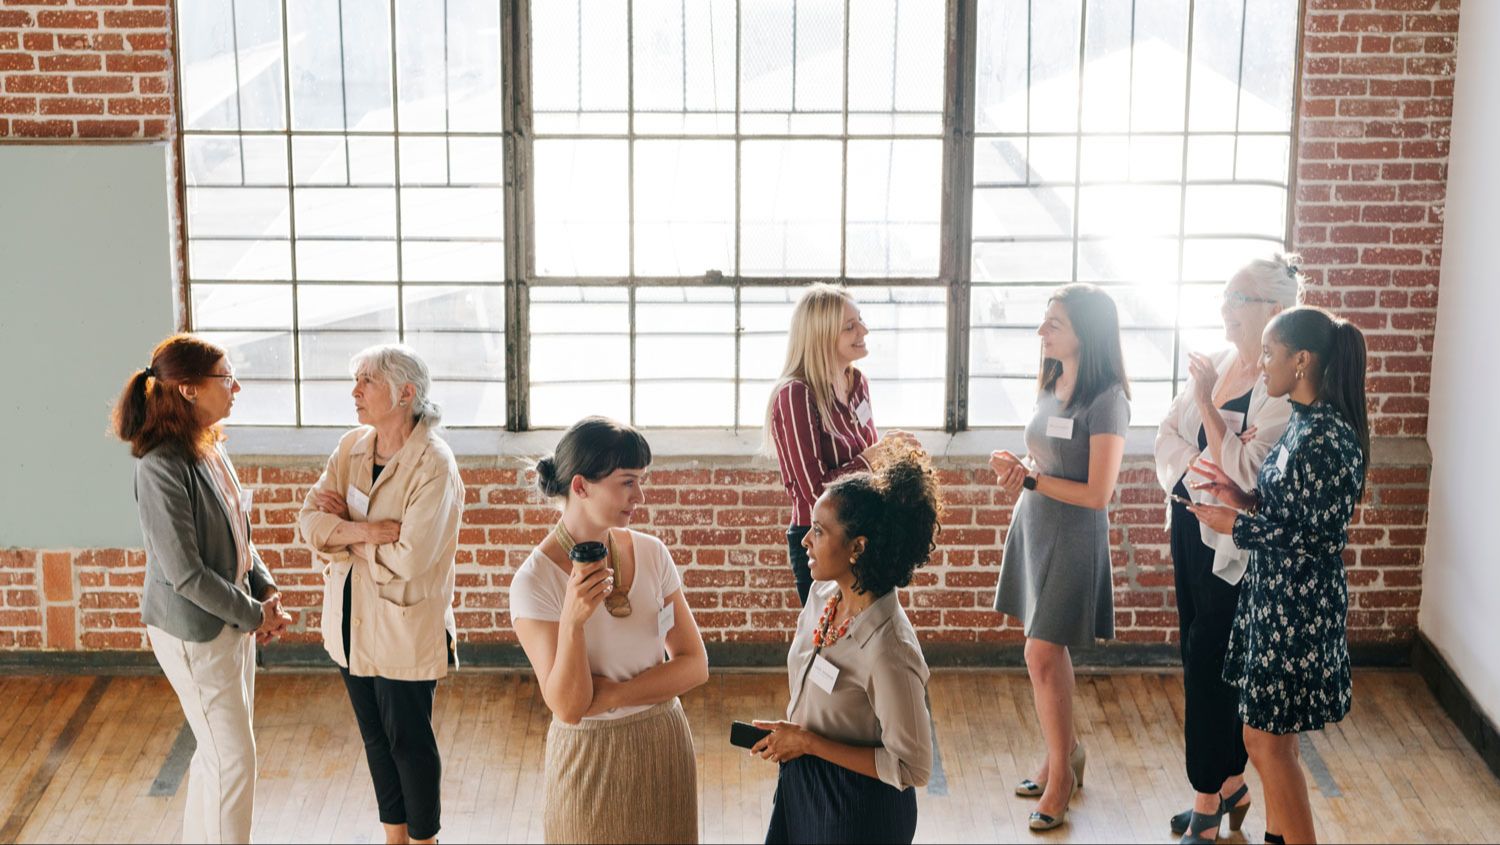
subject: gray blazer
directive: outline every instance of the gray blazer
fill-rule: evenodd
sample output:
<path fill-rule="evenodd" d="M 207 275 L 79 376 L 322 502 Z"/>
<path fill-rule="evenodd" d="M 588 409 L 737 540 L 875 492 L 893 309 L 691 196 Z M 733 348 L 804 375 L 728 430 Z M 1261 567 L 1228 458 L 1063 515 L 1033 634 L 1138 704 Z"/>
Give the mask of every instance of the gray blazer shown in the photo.
<path fill-rule="evenodd" d="M 237 586 L 237 551 L 230 520 L 239 511 L 238 504 L 225 502 L 207 465 L 176 444 L 162 444 L 141 458 L 135 466 L 135 493 L 146 552 L 146 573 L 141 615 L 144 622 L 186 641 L 202 642 L 214 639 L 226 624 L 249 634 L 260 626 L 263 616 L 258 598 L 278 588 L 252 544 L 252 565 L 248 577 L 249 594 Z"/>

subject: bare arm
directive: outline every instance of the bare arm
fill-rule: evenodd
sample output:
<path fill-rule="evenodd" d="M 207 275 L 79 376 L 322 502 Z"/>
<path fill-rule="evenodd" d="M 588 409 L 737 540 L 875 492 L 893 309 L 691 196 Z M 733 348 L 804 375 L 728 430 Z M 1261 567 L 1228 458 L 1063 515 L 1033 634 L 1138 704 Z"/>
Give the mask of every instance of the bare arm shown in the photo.
<path fill-rule="evenodd" d="M 515 619 L 513 624 L 523 648 L 536 674 L 545 702 L 556 717 L 567 724 L 575 724 L 586 715 L 594 699 L 594 684 L 588 660 L 587 643 L 583 628 L 588 619 L 603 601 L 607 587 L 613 585 L 604 561 L 586 566 L 577 566 L 570 577 L 559 622 L 531 619 Z"/>

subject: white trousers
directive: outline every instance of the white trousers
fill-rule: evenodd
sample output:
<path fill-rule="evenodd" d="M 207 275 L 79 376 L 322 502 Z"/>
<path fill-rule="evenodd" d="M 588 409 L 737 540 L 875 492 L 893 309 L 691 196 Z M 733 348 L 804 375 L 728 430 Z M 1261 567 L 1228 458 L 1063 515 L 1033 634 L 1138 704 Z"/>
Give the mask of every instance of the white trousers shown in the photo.
<path fill-rule="evenodd" d="M 256 751 L 252 727 L 254 692 L 254 638 L 227 625 L 215 639 L 207 642 L 184 641 L 150 625 L 146 630 L 157 660 L 177 695 L 197 744 L 189 771 L 182 842 L 187 843 L 249 843 L 256 781 Z"/>

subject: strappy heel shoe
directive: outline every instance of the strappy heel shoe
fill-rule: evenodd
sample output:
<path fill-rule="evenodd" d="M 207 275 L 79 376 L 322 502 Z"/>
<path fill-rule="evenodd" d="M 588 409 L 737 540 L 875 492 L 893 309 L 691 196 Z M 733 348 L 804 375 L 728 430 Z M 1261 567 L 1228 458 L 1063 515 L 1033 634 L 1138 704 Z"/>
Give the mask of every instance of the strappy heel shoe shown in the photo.
<path fill-rule="evenodd" d="M 1035 832 L 1052 830 L 1066 823 L 1068 812 L 1072 799 L 1083 785 L 1083 778 L 1086 762 L 1086 752 L 1080 743 L 1075 745 L 1074 751 L 1070 756 L 1070 767 L 1075 779 L 1069 798 L 1068 805 L 1064 807 L 1060 814 L 1056 817 L 1040 812 L 1032 812 L 1029 817 L 1028 824 L 1029 829 Z"/>
<path fill-rule="evenodd" d="M 1209 815 L 1189 810 L 1189 819 L 1180 841 L 1181 845 L 1199 845 L 1216 842 L 1220 825 L 1224 816 L 1229 814 L 1231 831 L 1238 831 L 1241 827 L 1250 807 L 1250 803 L 1238 804 L 1248 794 L 1248 785 L 1243 785 L 1228 798 L 1220 797 L 1217 811 Z M 1215 838 L 1211 839 L 1203 835 L 1211 831 L 1215 833 Z M 1174 825 L 1181 816 L 1174 816 Z"/>
<path fill-rule="evenodd" d="M 1268 845 L 1285 845 L 1284 837 L 1280 835 L 1267 831 L 1264 835 L 1264 842 Z"/>
<path fill-rule="evenodd" d="M 1083 780 L 1083 774 L 1086 763 L 1086 752 L 1080 741 L 1076 742 L 1070 757 L 1070 766 L 1073 770 L 1076 785 L 1081 788 Z M 1019 782 L 1015 789 L 1015 794 L 1022 797 L 1040 797 L 1045 791 L 1045 783 L 1039 783 L 1030 778 L 1025 778 Z"/>

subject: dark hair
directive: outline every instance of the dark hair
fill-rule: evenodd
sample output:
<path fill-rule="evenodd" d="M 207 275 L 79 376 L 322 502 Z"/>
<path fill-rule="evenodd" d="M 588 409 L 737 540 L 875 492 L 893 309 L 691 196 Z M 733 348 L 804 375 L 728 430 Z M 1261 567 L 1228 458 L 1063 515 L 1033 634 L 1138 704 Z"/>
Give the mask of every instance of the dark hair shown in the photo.
<path fill-rule="evenodd" d="M 867 543 L 853 565 L 854 589 L 880 597 L 896 588 L 908 586 L 917 568 L 925 564 L 934 548 L 942 509 L 936 476 L 924 452 L 912 451 L 885 466 L 878 474 L 860 473 L 844 477 L 828 485 L 826 491 L 847 538 L 864 537 Z"/>
<path fill-rule="evenodd" d="M 1360 328 L 1318 307 L 1300 306 L 1280 313 L 1268 324 L 1268 330 L 1275 339 L 1293 351 L 1307 351 L 1315 357 L 1319 373 L 1319 400 L 1337 411 L 1356 432 L 1367 467 L 1370 459 L 1370 439 L 1365 389 L 1366 369 L 1366 343 Z"/>
<path fill-rule="evenodd" d="M 590 481 L 601 480 L 619 468 L 642 469 L 651 463 L 651 449 L 643 435 L 631 426 L 602 416 L 591 416 L 578 421 L 563 434 L 552 455 L 543 458 L 535 465 L 537 490 L 547 497 L 567 497 L 573 476 L 581 476 Z"/>
<path fill-rule="evenodd" d="M 1078 374 L 1066 408 L 1086 406 L 1107 389 L 1118 384 L 1128 400 L 1131 394 L 1123 358 L 1117 309 L 1113 300 L 1103 289 L 1091 284 L 1076 283 L 1062 286 L 1049 298 L 1048 304 L 1055 302 L 1061 305 L 1067 314 L 1079 344 Z M 1039 371 L 1038 381 L 1039 393 L 1051 390 L 1062 373 L 1062 362 L 1044 356 Z"/>
<path fill-rule="evenodd" d="M 153 350 L 148 368 L 139 370 L 129 379 L 114 406 L 111 417 L 111 432 L 130 444 L 132 454 L 138 459 L 164 443 L 178 445 L 195 456 L 202 457 L 223 436 L 218 425 L 204 426 L 195 415 L 193 405 L 177 390 L 178 386 L 200 384 L 213 373 L 214 366 L 227 355 L 224 348 L 189 334 L 174 334 L 160 342 Z"/>

